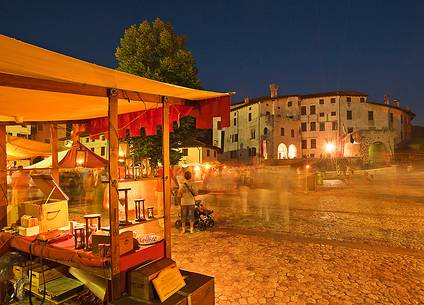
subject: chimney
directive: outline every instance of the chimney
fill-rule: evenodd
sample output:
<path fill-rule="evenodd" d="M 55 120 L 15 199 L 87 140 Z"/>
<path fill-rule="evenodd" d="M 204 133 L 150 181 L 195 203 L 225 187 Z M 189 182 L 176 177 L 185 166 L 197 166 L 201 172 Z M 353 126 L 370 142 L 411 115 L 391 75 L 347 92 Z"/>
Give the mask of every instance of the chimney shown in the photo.
<path fill-rule="evenodd" d="M 248 104 L 250 100 L 250 98 L 249 97 L 245 97 L 244 100 L 244 104 Z"/>
<path fill-rule="evenodd" d="M 388 95 L 384 95 L 384 103 L 385 105 L 389 105 L 389 103 L 390 99 Z"/>
<path fill-rule="evenodd" d="M 400 108 L 400 100 L 398 99 L 394 99 L 393 102 L 393 106 L 398 107 L 396 108 Z"/>
<path fill-rule="evenodd" d="M 272 83 L 269 86 L 270 90 L 270 94 L 271 98 L 276 98 L 278 95 L 278 91 L 279 87 L 278 84 Z"/>

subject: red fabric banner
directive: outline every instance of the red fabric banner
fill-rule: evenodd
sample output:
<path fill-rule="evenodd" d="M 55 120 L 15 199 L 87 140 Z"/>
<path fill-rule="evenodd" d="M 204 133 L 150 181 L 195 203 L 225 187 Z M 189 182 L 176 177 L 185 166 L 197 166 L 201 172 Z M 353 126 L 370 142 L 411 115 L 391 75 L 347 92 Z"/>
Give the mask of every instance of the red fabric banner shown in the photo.
<path fill-rule="evenodd" d="M 221 127 L 230 127 L 230 95 L 222 97 L 204 100 L 197 105 L 193 106 L 179 105 L 170 105 L 170 132 L 174 131 L 172 127 L 174 122 L 178 122 L 183 117 L 191 115 L 196 118 L 196 128 L 205 129 L 212 128 L 212 121 L 213 117 L 221 117 Z M 130 136 L 140 136 L 140 129 L 144 127 L 147 136 L 156 135 L 157 127 L 162 125 L 162 108 L 157 108 L 144 111 L 122 114 L 118 116 L 118 134 L 121 139 L 125 138 L 128 129 Z M 87 131 L 90 133 L 92 138 L 98 138 L 103 133 L 107 138 L 108 122 L 108 118 L 100 118 L 91 120 L 87 127 Z"/>

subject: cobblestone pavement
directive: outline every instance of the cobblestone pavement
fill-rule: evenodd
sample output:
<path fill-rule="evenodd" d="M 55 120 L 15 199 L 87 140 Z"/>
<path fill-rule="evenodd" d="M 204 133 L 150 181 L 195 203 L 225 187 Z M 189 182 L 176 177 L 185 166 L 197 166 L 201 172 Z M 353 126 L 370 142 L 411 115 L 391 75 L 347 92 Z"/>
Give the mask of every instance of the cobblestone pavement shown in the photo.
<path fill-rule="evenodd" d="M 375 179 L 371 185 L 353 181 L 343 188 L 323 189 L 308 194 L 288 189 L 243 189 L 233 194 L 209 194 L 203 197 L 209 208 L 214 208 L 217 220 L 216 227 L 210 231 L 182 235 L 175 229 L 173 233 L 173 257 L 182 268 L 215 276 L 216 304 L 368 304 L 424 304 L 424 193 L 422 189 L 422 176 L 411 174 L 400 179 L 383 180 Z"/>

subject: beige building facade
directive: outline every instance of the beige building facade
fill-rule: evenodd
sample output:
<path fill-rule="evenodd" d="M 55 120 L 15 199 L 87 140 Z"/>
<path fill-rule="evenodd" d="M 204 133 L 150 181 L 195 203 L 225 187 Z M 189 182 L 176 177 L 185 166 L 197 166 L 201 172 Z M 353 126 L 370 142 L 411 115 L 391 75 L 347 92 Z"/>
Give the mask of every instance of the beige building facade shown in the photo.
<path fill-rule="evenodd" d="M 223 161 L 231 161 L 255 164 L 265 160 L 308 158 L 341 157 L 358 157 L 358 153 L 352 154 L 351 144 L 358 144 L 349 136 L 359 132 L 363 135 L 361 139 L 365 141 L 364 135 L 372 135 L 372 142 L 366 141 L 368 146 L 378 143 L 387 154 L 393 156 L 395 146 L 401 144 L 411 138 L 411 122 L 415 115 L 406 107 L 401 107 L 399 100 L 390 101 L 386 96 L 383 103 L 369 101 L 367 94 L 355 91 L 339 91 L 297 95 L 277 96 L 278 85 L 271 84 L 271 96 L 252 99 L 247 99 L 231 106 L 231 126 L 218 131 L 214 123 L 214 142 L 219 139 L 216 144 L 222 149 L 223 153 L 219 158 Z M 362 147 L 360 157 L 369 160 Z M 380 133 L 382 141 L 377 141 Z M 373 131 L 368 133 L 363 131 Z"/>

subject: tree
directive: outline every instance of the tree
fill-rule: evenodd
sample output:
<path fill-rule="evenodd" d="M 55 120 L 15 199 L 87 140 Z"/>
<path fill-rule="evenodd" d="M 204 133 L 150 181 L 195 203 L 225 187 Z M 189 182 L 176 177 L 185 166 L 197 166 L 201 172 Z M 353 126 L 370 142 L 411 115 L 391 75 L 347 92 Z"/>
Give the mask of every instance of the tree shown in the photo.
<path fill-rule="evenodd" d="M 150 23 L 146 20 L 139 25 L 131 25 L 125 32 L 123 36 L 120 40 L 120 45 L 116 50 L 115 56 L 118 62 L 118 69 L 122 71 L 156 80 L 192 88 L 200 89 L 200 82 L 197 78 L 198 71 L 196 67 L 196 62 L 191 52 L 186 49 L 186 37 L 182 36 L 176 34 L 171 24 L 165 22 L 158 18 L 154 22 Z"/>
<path fill-rule="evenodd" d="M 115 56 L 118 62 L 118 69 L 125 72 L 156 80 L 192 88 L 200 88 L 200 82 L 197 78 L 198 72 L 194 58 L 191 52 L 186 49 L 186 37 L 182 36 L 176 34 L 171 24 L 165 22 L 158 18 L 154 22 L 144 21 L 139 25 L 133 25 L 126 29 L 124 34 L 120 41 L 120 45 L 116 50 Z M 140 137 L 126 138 L 131 148 L 131 153 L 136 161 L 146 158 L 150 159 L 150 164 L 154 167 L 161 161 L 162 151 L 162 131 L 159 129 L 157 135 L 146 137 L 143 133 Z M 170 147 L 171 145 L 170 158 L 171 164 L 177 164 L 183 155 L 177 150 L 185 144 L 183 143 L 189 143 L 196 138 L 197 132 L 195 128 L 195 122 L 193 118 L 183 118 L 180 123 L 180 126 L 174 126 L 174 131 L 170 136 Z"/>

